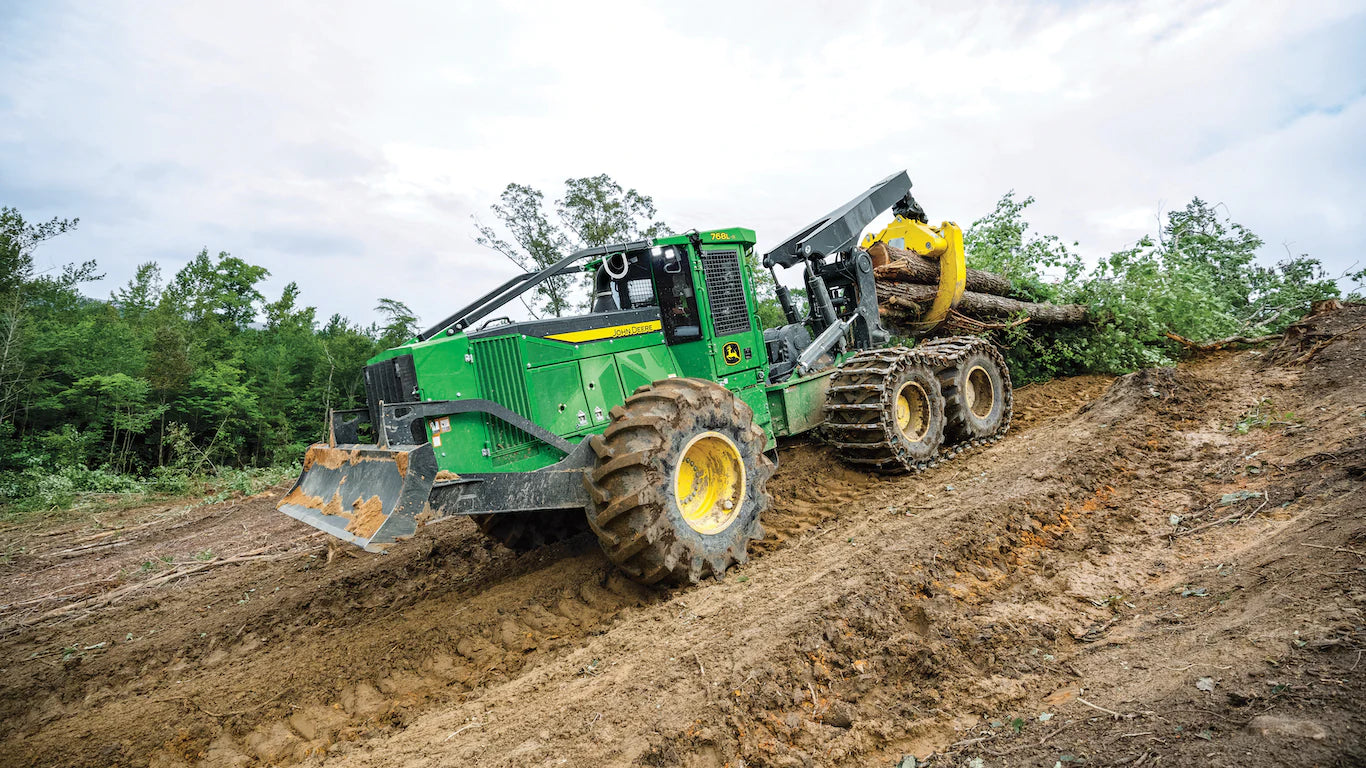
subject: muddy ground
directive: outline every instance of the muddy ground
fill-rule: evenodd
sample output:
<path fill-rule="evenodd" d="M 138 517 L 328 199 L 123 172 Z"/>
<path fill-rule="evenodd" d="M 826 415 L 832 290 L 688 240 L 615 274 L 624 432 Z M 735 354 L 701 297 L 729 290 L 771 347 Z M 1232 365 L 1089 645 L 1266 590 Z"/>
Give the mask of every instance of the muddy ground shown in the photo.
<path fill-rule="evenodd" d="M 1314 318 L 1277 347 L 1216 354 L 1173 369 L 1145 371 L 1121 378 L 1083 377 L 1017 389 L 1015 426 L 1005 441 L 914 477 L 882 478 L 841 467 L 827 449 L 812 440 L 783 448 L 764 540 L 749 563 L 720 581 L 672 591 L 647 590 L 619 577 L 587 536 L 522 556 L 488 543 L 465 521 L 433 526 L 384 557 L 329 549 L 322 536 L 272 510 L 281 491 L 212 505 L 177 504 L 6 528 L 0 586 L 0 764 L 34 766 L 186 765 L 491 766 L 1189 766 L 1366 764 L 1366 495 L 1366 308 L 1351 307 Z"/>

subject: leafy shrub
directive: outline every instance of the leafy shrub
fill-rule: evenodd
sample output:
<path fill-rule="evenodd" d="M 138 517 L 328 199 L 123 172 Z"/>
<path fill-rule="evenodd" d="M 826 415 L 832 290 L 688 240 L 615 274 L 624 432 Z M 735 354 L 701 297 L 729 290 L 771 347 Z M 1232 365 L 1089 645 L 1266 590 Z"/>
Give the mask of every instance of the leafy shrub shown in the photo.
<path fill-rule="evenodd" d="M 68 475 L 61 473 L 48 474 L 31 470 L 26 472 L 29 491 L 25 506 L 29 509 L 65 509 L 73 503 L 77 489 L 76 484 Z"/>
<path fill-rule="evenodd" d="M 1033 198 L 1016 199 L 1011 192 L 1003 197 L 992 214 L 973 223 L 964 236 L 969 266 L 1006 275 L 1020 294 L 1032 300 L 1088 305 L 1093 323 L 1083 327 L 1014 326 L 996 334 L 1014 375 L 1021 383 L 1083 372 L 1123 373 L 1138 368 L 1173 364 L 1185 349 L 1168 333 L 1197 341 L 1275 333 L 1306 314 L 1313 301 L 1338 296 L 1337 282 L 1327 277 L 1319 261 L 1302 254 L 1269 267 L 1255 261 L 1263 240 L 1199 198 L 1169 216 L 1157 236 L 1143 238 L 1131 248 L 1114 253 L 1091 268 L 1056 237 L 1033 233 L 1023 215 Z"/>
<path fill-rule="evenodd" d="M 153 468 L 150 485 L 153 490 L 159 493 L 178 495 L 188 493 L 191 484 L 189 476 L 182 470 L 167 466 Z"/>

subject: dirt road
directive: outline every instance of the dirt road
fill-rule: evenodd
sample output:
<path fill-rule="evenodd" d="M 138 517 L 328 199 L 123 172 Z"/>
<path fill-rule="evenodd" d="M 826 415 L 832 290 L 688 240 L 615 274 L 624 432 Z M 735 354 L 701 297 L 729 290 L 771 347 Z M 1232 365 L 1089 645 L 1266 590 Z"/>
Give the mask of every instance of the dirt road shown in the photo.
<path fill-rule="evenodd" d="M 465 521 L 434 526 L 384 557 L 330 550 L 321 536 L 275 512 L 271 494 L 213 505 L 146 508 L 53 525 L 8 528 L 0 589 L 0 764 L 10 765 L 671 766 L 825 766 L 980 765 L 1356 765 L 1366 762 L 1366 497 L 1360 493 L 1366 468 L 1366 309 L 1351 307 L 1317 318 L 1279 348 L 1223 354 L 1174 369 L 1057 381 L 1016 390 L 1016 423 L 1006 441 L 914 477 L 882 478 L 847 469 L 817 442 L 784 447 L 765 539 L 749 563 L 718 582 L 672 591 L 645 590 L 618 576 L 588 537 L 522 555 L 489 544 Z"/>

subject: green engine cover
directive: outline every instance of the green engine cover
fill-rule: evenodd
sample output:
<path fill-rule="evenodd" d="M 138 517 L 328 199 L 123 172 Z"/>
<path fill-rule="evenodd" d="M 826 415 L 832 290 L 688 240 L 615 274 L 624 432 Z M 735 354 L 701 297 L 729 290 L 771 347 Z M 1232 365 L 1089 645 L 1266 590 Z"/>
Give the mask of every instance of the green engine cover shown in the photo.
<path fill-rule="evenodd" d="M 614 291 L 619 307 L 577 316 L 528 321 L 440 334 L 425 341 L 415 340 L 377 355 L 371 365 L 411 354 L 418 401 L 491 400 L 572 443 L 607 428 L 611 410 L 638 388 L 674 376 L 710 379 L 732 390 L 751 407 L 773 446 L 774 435 L 765 375 L 768 364 L 748 262 L 755 240 L 753 230 L 733 228 L 657 239 L 648 247 L 622 252 L 622 262 L 633 266 Z M 426 418 L 426 429 L 439 469 L 457 473 L 530 471 L 553 464 L 564 456 L 560 450 L 503 420 L 484 413 L 462 413 Z"/>

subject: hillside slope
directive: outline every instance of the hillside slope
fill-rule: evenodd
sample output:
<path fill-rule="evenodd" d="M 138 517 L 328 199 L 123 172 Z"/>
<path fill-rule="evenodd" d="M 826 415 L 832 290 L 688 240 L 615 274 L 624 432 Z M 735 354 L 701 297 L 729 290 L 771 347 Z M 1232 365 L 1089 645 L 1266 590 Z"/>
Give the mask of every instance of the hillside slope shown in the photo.
<path fill-rule="evenodd" d="M 668 592 L 643 589 L 619 577 L 587 537 L 520 556 L 488 544 L 464 521 L 432 527 L 386 556 L 332 552 L 310 530 L 275 512 L 269 495 L 201 507 L 134 510 L 52 529 L 11 528 L 1 588 L 0 763 L 18 765 L 421 765 L 896 766 L 909 754 L 936 765 L 1117 764 L 1244 765 L 1250 752 L 1268 764 L 1345 765 L 1365 762 L 1366 506 L 1360 493 L 1366 466 L 1366 308 L 1350 307 L 1309 320 L 1278 348 L 1215 355 L 1175 369 L 1146 370 L 1115 380 L 1089 376 L 1018 389 L 1016 426 L 1003 442 L 912 478 L 880 478 L 845 468 L 816 442 L 783 447 L 766 539 L 751 562 L 720 581 Z"/>

